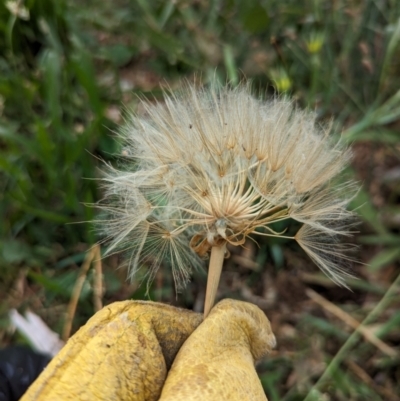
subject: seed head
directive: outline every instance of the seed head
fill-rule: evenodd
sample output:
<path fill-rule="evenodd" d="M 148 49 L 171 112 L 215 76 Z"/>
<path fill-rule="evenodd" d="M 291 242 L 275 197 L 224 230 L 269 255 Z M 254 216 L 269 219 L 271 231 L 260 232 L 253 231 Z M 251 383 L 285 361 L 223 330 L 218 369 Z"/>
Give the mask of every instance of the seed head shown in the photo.
<path fill-rule="evenodd" d="M 333 142 L 329 134 L 330 128 L 316 126 L 315 114 L 297 109 L 287 100 L 262 101 L 253 97 L 246 85 L 234 90 L 226 88 L 198 89 L 189 85 L 177 94 L 165 95 L 164 102 L 153 104 L 143 101 L 145 116 L 132 115 L 121 133 L 125 145 L 124 164 L 120 170 L 109 165 L 104 177 L 105 198 L 101 205 L 108 217 L 102 222 L 103 230 L 110 243 L 107 253 L 122 250 L 128 251 L 128 263 L 132 277 L 144 262 L 149 266 L 147 276 L 150 282 L 161 263 L 169 263 L 178 290 L 189 280 L 191 268 L 201 266 L 211 247 L 224 243 L 241 246 L 249 236 L 264 236 L 293 238 L 321 269 L 336 283 L 344 285 L 344 276 L 348 274 L 342 263 L 347 261 L 346 247 L 339 242 L 340 236 L 349 236 L 349 220 L 352 214 L 345 209 L 352 193 L 352 182 L 334 186 L 333 179 L 346 165 L 351 153 L 340 144 Z M 272 229 L 270 224 L 289 219 L 296 220 L 303 224 L 295 236 L 287 236 Z"/>

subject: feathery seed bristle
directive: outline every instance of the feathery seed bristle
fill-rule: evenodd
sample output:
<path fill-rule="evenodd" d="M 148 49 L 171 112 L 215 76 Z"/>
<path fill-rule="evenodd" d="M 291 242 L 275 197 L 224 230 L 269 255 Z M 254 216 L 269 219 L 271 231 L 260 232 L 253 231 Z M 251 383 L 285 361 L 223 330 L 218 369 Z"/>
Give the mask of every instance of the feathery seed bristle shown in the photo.
<path fill-rule="evenodd" d="M 234 245 L 242 245 L 248 235 L 284 236 L 271 228 L 271 224 L 282 220 L 295 219 L 303 224 L 294 238 L 317 265 L 338 284 L 345 285 L 344 278 L 347 274 L 342 262 L 347 260 L 345 247 L 338 242 L 338 236 L 349 235 L 352 213 L 345 209 L 355 186 L 350 182 L 334 188 L 332 181 L 344 167 L 350 158 L 350 152 L 339 143 L 333 143 L 329 134 L 330 128 L 317 127 L 313 113 L 298 110 L 287 100 L 262 101 L 252 97 L 247 86 L 231 89 L 197 89 L 189 85 L 182 92 L 165 96 L 165 102 L 154 104 L 142 102 L 147 115 L 141 117 L 132 115 L 122 133 L 125 146 L 125 169 L 119 170 L 109 165 L 104 178 L 105 200 L 99 205 L 106 213 L 102 231 L 110 242 L 108 254 L 121 249 L 131 254 L 127 262 L 132 276 L 144 262 L 150 263 L 147 277 L 151 280 L 162 262 L 171 264 L 177 290 L 189 280 L 191 268 L 202 266 L 203 257 L 212 246 L 225 241 Z"/>

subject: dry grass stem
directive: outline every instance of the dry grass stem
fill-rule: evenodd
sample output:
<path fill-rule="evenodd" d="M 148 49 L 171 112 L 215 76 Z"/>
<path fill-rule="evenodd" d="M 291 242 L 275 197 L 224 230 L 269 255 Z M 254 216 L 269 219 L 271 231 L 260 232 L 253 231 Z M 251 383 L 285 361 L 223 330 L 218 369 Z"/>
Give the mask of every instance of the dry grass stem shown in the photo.
<path fill-rule="evenodd" d="M 371 386 L 376 392 L 382 396 L 384 400 L 393 401 L 400 401 L 400 397 L 395 394 L 389 389 L 377 384 L 367 373 L 364 369 L 361 368 L 358 364 L 353 361 L 347 359 L 346 364 L 353 373 L 364 382 L 367 386 Z"/>
<path fill-rule="evenodd" d="M 81 267 L 79 274 L 75 283 L 70 301 L 68 305 L 65 322 L 62 333 L 62 340 L 66 341 L 69 339 L 71 331 L 73 319 L 76 311 L 77 306 L 82 289 L 84 283 L 88 272 L 92 262 L 96 256 L 96 249 L 99 247 L 92 247 L 86 255 L 84 262 Z"/>
<path fill-rule="evenodd" d="M 100 246 L 96 244 L 95 249 L 95 256 L 93 262 L 94 273 L 93 294 L 93 299 L 94 309 L 96 312 L 102 309 L 103 307 L 102 299 L 103 295 L 103 277 L 102 268 L 101 255 Z"/>
<path fill-rule="evenodd" d="M 62 333 L 62 337 L 63 341 L 67 341 L 70 336 L 72 325 L 80 295 L 89 270 L 92 263 L 93 262 L 95 272 L 94 276 L 93 293 L 93 302 L 95 311 L 99 311 L 103 307 L 102 302 L 103 282 L 102 275 L 101 254 L 99 245 L 94 245 L 87 253 L 84 262 L 81 267 L 76 281 L 73 290 L 70 301 L 67 308 L 66 317 Z"/>
<path fill-rule="evenodd" d="M 306 292 L 307 296 L 324 308 L 324 309 L 333 314 L 337 317 L 343 321 L 353 329 L 358 329 L 361 335 L 363 335 L 366 340 L 378 348 L 382 352 L 390 357 L 394 357 L 398 356 L 398 352 L 394 349 L 386 344 L 381 340 L 375 336 L 371 330 L 369 330 L 367 326 L 360 326 L 361 323 L 359 322 L 347 313 L 311 289 L 307 289 Z"/>
<path fill-rule="evenodd" d="M 314 394 L 320 390 L 335 373 L 343 361 L 349 353 L 351 348 L 356 344 L 360 336 L 362 328 L 367 326 L 379 316 L 396 298 L 399 287 L 400 279 L 400 274 L 399 274 L 381 299 L 368 314 L 361 323 L 347 339 L 340 349 L 330 362 L 322 375 L 318 379 L 304 399 L 304 401 L 311 401 L 315 399 Z"/>

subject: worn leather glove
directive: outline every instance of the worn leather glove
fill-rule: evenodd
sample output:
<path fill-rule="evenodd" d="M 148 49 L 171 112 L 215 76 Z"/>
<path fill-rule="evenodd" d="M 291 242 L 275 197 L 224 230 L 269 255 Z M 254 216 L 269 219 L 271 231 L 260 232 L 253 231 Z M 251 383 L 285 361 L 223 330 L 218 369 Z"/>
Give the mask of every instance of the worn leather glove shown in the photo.
<path fill-rule="evenodd" d="M 186 400 L 229 400 L 233 401 L 255 400 L 267 400 L 254 368 L 255 362 L 269 352 L 275 345 L 275 339 L 268 320 L 262 311 L 253 304 L 225 299 L 215 306 L 204 322 L 202 315 L 186 310 L 158 303 L 139 301 L 127 301 L 115 303 L 104 308 L 93 316 L 68 342 L 24 395 L 22 401 L 113 400 L 125 401 Z"/>

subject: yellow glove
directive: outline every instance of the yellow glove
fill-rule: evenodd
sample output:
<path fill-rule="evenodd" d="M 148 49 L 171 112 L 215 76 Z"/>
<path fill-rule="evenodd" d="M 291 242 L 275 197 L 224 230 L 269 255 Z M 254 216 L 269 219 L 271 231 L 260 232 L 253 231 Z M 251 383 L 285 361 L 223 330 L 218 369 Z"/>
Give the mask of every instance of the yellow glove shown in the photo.
<path fill-rule="evenodd" d="M 254 368 L 254 363 L 272 349 L 276 342 L 268 320 L 258 307 L 248 303 L 230 300 L 224 300 L 215 306 L 204 322 L 200 314 L 162 304 L 142 301 L 128 301 L 115 303 L 104 308 L 90 319 L 70 340 L 23 396 L 22 401 L 113 400 L 123 401 L 212 400 L 267 400 Z"/>
<path fill-rule="evenodd" d="M 207 318 L 191 335 L 182 346 L 176 357 L 163 388 L 160 401 L 200 400 L 209 401 L 223 400 L 236 401 L 252 400 L 256 401 L 267 400 L 253 364 L 268 353 L 276 345 L 276 341 L 267 318 L 261 310 L 253 304 L 228 299 L 222 301 L 213 308 Z"/>

